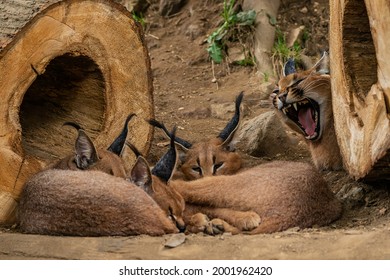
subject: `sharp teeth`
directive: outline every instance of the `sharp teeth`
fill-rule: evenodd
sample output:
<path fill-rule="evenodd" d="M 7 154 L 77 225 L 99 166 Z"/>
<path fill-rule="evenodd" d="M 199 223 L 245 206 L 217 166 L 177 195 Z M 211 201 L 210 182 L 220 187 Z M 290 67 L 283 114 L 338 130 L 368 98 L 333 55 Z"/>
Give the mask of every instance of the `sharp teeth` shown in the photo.
<path fill-rule="evenodd" d="M 297 103 L 293 103 L 293 107 L 294 107 L 297 112 L 298 110 L 298 108 Z"/>
<path fill-rule="evenodd" d="M 280 111 L 283 107 L 283 103 L 278 97 L 277 102 L 277 106 Z"/>
<path fill-rule="evenodd" d="M 283 108 L 282 111 L 284 114 L 287 114 L 287 109 L 285 108 Z"/>

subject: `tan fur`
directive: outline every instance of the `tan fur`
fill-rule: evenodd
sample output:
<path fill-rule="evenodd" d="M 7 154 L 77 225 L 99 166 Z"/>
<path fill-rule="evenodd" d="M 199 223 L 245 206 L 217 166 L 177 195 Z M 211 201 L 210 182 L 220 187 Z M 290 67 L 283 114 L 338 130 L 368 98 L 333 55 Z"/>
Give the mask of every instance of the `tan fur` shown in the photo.
<path fill-rule="evenodd" d="M 135 235 L 140 234 L 159 235 L 178 232 L 177 228 L 167 215 L 152 198 L 141 189 L 133 184 L 122 179 L 97 171 L 47 170 L 32 177 L 25 186 L 21 198 L 19 208 L 19 222 L 20 228 L 23 232 L 30 233 L 56 235 L 97 236 L 112 235 Z"/>
<path fill-rule="evenodd" d="M 194 180 L 205 176 L 222 175 L 227 175 L 236 173 L 241 167 L 242 162 L 241 157 L 238 153 L 226 150 L 222 143 L 221 139 L 217 138 L 212 139 L 195 143 L 186 153 L 183 164 L 179 167 L 187 180 Z"/>
<path fill-rule="evenodd" d="M 217 137 L 202 140 L 192 144 L 183 139 L 175 136 L 175 141 L 180 152 L 180 163 L 178 167 L 179 172 L 176 173 L 176 178 L 183 177 L 188 180 L 193 180 L 207 176 L 222 175 L 227 175 L 236 173 L 241 167 L 241 157 L 238 153 L 234 152 L 235 136 L 241 121 L 241 104 L 243 99 L 244 93 L 242 92 L 237 95 L 235 102 L 235 113 L 234 115 Z M 160 128 L 168 137 L 172 139 L 172 136 L 163 124 L 153 119 L 148 122 L 154 126 Z"/>
<path fill-rule="evenodd" d="M 120 157 L 108 151 L 101 149 L 98 150 L 99 161 L 90 166 L 88 170 L 97 170 L 117 177 L 126 178 L 126 172 L 123 161 Z M 49 169 L 75 170 L 79 170 L 75 162 L 75 155 L 70 155 L 58 161 L 49 167 Z"/>
<path fill-rule="evenodd" d="M 76 142 L 76 154 L 66 157 L 44 170 L 40 172 L 27 181 L 22 191 L 18 213 L 19 225 L 22 232 L 55 235 L 69 235 L 90 236 L 113 235 L 130 235 L 141 234 L 158 235 L 177 232 L 186 228 L 182 217 L 184 209 L 184 200 L 178 192 L 164 183 L 156 176 L 152 175 L 147 163 L 142 156 L 138 156 L 130 175 L 126 174 L 123 160 L 115 154 L 109 151 L 96 149 L 90 139 L 81 128 L 75 125 L 79 132 L 79 136 Z M 77 165 L 77 159 L 82 168 Z"/>
<path fill-rule="evenodd" d="M 255 167 L 231 176 L 221 176 L 207 177 L 192 181 L 175 181 L 171 182 L 184 198 L 186 202 L 186 211 L 191 212 L 189 217 L 197 211 L 207 215 L 210 219 L 220 218 L 237 229 L 230 229 L 235 233 L 250 230 L 250 234 L 263 233 L 270 233 L 285 230 L 292 227 L 308 228 L 315 225 L 324 226 L 336 220 L 341 215 L 342 205 L 328 188 L 327 184 L 313 167 L 307 163 L 289 162 L 274 162 Z M 192 223 L 192 228 L 197 225 Z"/>
<path fill-rule="evenodd" d="M 282 111 L 280 100 L 285 100 L 285 105 L 290 105 L 304 100 L 310 98 L 318 103 L 320 110 L 320 125 L 322 129 L 318 138 L 314 140 L 309 140 L 304 138 L 309 147 L 314 164 L 320 170 L 338 170 L 342 168 L 342 159 L 336 137 L 332 108 L 330 76 L 317 71 L 317 66 L 305 71 L 297 72 L 284 76 L 279 80 L 277 88 L 271 96 L 275 108 L 279 107 L 278 114 L 286 125 L 301 135 L 304 135 L 302 130 L 288 117 Z M 297 94 L 302 91 L 304 95 Z"/>

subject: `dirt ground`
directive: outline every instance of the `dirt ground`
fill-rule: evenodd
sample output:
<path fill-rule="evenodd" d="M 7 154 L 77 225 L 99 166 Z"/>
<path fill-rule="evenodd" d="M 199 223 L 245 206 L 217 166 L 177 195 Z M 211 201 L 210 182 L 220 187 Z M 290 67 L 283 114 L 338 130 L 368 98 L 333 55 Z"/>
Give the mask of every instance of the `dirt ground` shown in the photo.
<path fill-rule="evenodd" d="M 128 237 L 78 238 L 74 237 L 52 237 L 20 234 L 9 228 L 0 229 L 0 259 L 390 259 L 390 189 L 383 184 L 377 183 L 368 184 L 350 179 L 344 171 L 323 173 L 331 188 L 344 203 L 344 212 L 342 218 L 329 226 L 302 230 L 295 228 L 279 233 L 251 236 L 241 234 L 233 236 L 228 234 L 217 236 L 207 236 L 203 234 L 179 235 L 174 237 L 184 238 L 185 242 L 174 248 L 169 248 L 164 245 L 173 236 L 155 237 L 144 236 Z M 157 7 L 152 5 L 147 12 L 146 41 L 150 51 L 154 80 L 155 117 L 170 127 L 176 124 L 179 128 L 178 135 L 192 142 L 209 137 L 215 137 L 226 123 L 230 115 L 215 115 L 211 109 L 213 104 L 232 103 L 239 92 L 244 91 L 245 121 L 271 109 L 265 92 L 263 77 L 255 68 L 232 65 L 225 63 L 213 67 L 207 56 L 204 42 L 206 35 L 216 27 L 221 9 L 220 1 L 202 1 L 190 0 L 181 12 L 169 18 L 161 18 L 157 13 Z M 313 43 L 319 49 L 327 49 L 327 12 L 325 4 L 309 1 L 292 1 L 288 6 L 282 1 L 278 21 L 284 30 L 303 24 L 310 27 L 311 37 L 307 44 L 311 44 L 307 55 L 313 55 Z M 255 158 L 242 153 L 247 166 L 259 164 L 265 160 L 282 159 L 311 161 L 306 152 L 298 155 L 288 153 L 271 158 Z M 165 137 L 156 131 L 148 161 L 154 163 L 164 151 Z M 307 13 L 300 12 L 305 7 L 309 8 Z"/>

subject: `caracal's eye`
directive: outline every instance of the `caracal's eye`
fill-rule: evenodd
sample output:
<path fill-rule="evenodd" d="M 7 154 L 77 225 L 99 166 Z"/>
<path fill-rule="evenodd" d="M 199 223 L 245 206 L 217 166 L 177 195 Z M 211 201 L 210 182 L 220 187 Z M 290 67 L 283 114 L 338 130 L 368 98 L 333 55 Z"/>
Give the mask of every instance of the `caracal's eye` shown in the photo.
<path fill-rule="evenodd" d="M 215 174 L 218 170 L 219 169 L 224 165 L 224 162 L 220 162 L 216 164 L 214 164 L 213 169 L 213 174 Z"/>
<path fill-rule="evenodd" d="M 193 171 L 200 174 L 201 176 L 202 174 L 202 169 L 198 166 L 193 166 L 192 169 Z"/>
<path fill-rule="evenodd" d="M 168 218 L 172 220 L 172 221 L 176 221 L 176 217 L 173 213 L 172 207 L 170 206 L 169 205 L 168 212 Z"/>

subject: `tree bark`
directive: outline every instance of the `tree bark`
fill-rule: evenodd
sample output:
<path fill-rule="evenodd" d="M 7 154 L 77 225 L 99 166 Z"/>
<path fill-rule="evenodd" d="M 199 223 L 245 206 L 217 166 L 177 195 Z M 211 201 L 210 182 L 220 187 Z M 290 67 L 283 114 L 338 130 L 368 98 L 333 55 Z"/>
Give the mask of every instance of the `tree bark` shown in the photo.
<path fill-rule="evenodd" d="M 390 42 L 390 3 L 386 0 L 330 0 L 330 60 L 333 107 L 335 122 L 335 127 L 340 148 L 346 168 L 350 175 L 356 179 L 364 178 L 368 180 L 375 179 L 390 179 L 390 169 L 390 66 L 389 62 L 390 56 L 389 46 Z"/>
<path fill-rule="evenodd" d="M 24 182 L 33 174 L 40 170 L 49 163 L 73 152 L 76 132 L 61 125 L 67 121 L 74 121 L 83 126 L 98 147 L 107 148 L 123 128 L 126 117 L 132 112 L 138 115 L 130 121 L 128 140 L 145 155 L 149 152 L 153 130 L 143 119 L 153 117 L 153 92 L 150 62 L 141 27 L 132 18 L 130 13 L 122 6 L 111 1 L 97 0 L 35 1 L 13 0 L 2 0 L 0 4 L 0 18 L 2 22 L 0 30 L 0 137 L 0 223 L 10 220 L 17 205 L 17 201 Z M 134 161 L 134 156 L 128 152 L 124 154 L 129 168 Z"/>
<path fill-rule="evenodd" d="M 256 29 L 254 37 L 255 43 L 255 47 L 254 54 L 256 58 L 258 70 L 261 73 L 265 75 L 273 73 L 273 68 L 271 59 L 272 53 L 271 51 L 274 44 L 275 38 L 275 27 L 270 24 L 270 17 L 276 18 L 280 4 L 280 0 L 244 0 L 243 5 L 243 9 L 246 10 L 254 9 L 257 13 L 256 20 Z"/>

